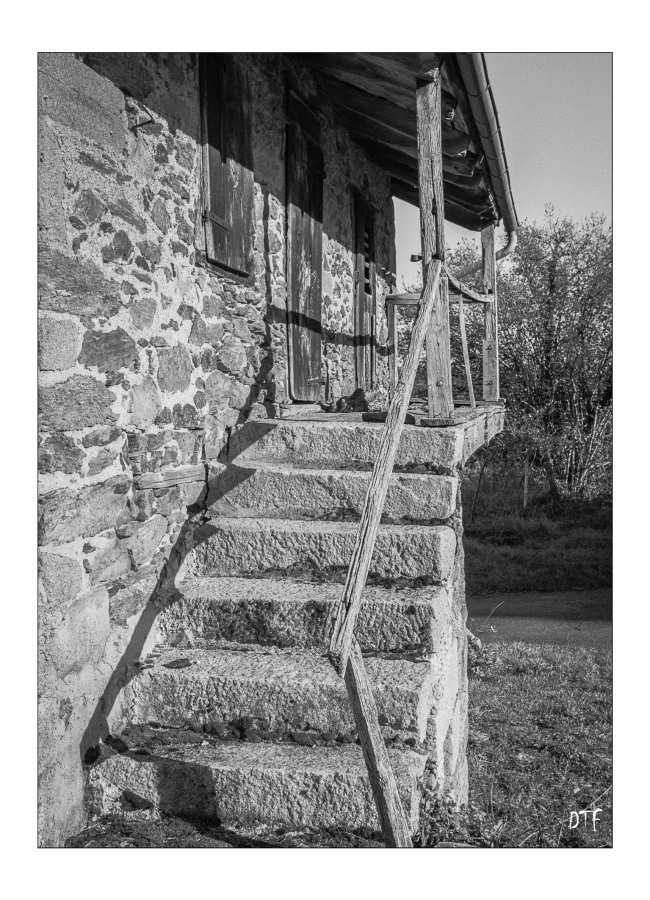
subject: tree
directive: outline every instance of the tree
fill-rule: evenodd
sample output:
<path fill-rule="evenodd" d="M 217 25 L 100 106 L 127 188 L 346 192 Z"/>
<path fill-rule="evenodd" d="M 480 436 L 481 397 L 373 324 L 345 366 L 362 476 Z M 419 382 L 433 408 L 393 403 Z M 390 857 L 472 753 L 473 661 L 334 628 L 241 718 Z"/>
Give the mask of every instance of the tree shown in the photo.
<path fill-rule="evenodd" d="M 501 395 L 507 399 L 508 412 L 502 447 L 544 469 L 553 496 L 583 497 L 607 490 L 611 476 L 612 386 L 612 234 L 603 216 L 592 215 L 580 223 L 557 215 L 553 207 L 548 205 L 542 224 L 524 222 L 519 231 L 516 254 L 499 264 L 498 298 L 501 381 Z M 481 385 L 482 314 L 473 307 L 467 324 L 474 384 Z M 459 269 L 479 253 L 469 242 L 463 242 L 447 255 L 450 270 Z M 463 363 L 458 331 L 452 318 L 452 364 L 460 371 Z M 480 274 L 473 279 L 478 288 Z"/>

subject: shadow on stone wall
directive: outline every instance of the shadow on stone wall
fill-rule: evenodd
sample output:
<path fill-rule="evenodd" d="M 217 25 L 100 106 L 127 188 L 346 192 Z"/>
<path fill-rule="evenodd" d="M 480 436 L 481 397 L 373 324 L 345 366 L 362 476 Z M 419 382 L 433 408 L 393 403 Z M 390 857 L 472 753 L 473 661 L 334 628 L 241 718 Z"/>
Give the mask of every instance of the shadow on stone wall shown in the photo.
<path fill-rule="evenodd" d="M 206 475 L 206 493 L 204 502 L 188 509 L 188 517 L 183 525 L 166 563 L 157 579 L 155 586 L 146 602 L 126 648 L 117 664 L 97 704 L 82 738 L 79 749 L 82 762 L 89 765 L 97 758 L 99 741 L 106 741 L 110 734 L 109 719 L 120 693 L 138 673 L 138 663 L 160 613 L 179 600 L 182 595 L 175 583 L 176 578 L 188 554 L 199 544 L 195 540 L 195 533 L 201 528 L 203 540 L 210 536 L 209 529 L 205 529 L 208 497 L 213 502 L 219 500 L 253 474 L 256 469 L 240 467 L 232 464 L 236 458 L 229 456 L 227 446 L 218 461 L 225 466 L 211 482 Z M 247 441 L 244 432 L 238 442 L 238 454 L 246 451 L 260 436 L 260 429 L 264 430 L 264 421 L 257 420 L 254 432 L 255 440 Z M 226 487 L 220 494 L 214 490 L 218 482 L 220 488 Z"/>

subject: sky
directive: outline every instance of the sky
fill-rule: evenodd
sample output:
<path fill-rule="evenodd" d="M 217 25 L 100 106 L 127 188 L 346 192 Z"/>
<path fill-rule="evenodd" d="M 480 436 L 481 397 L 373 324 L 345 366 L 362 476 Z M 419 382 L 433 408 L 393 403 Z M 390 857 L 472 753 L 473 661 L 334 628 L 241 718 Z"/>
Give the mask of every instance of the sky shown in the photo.
<path fill-rule="evenodd" d="M 542 220 L 546 203 L 553 203 L 558 213 L 582 220 L 592 212 L 603 213 L 611 220 L 612 210 L 612 55 L 608 53 L 486 53 L 486 62 L 503 136 L 518 220 Z M 419 272 L 419 264 L 409 263 L 410 253 L 420 253 L 419 211 L 409 204 L 395 199 L 398 287 L 402 286 L 402 277 L 411 284 Z M 447 246 L 453 246 L 463 237 L 476 237 L 472 233 L 446 222 L 445 233 Z"/>

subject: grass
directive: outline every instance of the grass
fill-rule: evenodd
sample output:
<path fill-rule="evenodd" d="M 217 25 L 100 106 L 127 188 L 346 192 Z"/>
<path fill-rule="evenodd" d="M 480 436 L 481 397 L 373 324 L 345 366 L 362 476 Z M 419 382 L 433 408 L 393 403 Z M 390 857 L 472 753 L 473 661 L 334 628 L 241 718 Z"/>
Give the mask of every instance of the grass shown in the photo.
<path fill-rule="evenodd" d="M 467 594 L 474 596 L 493 592 L 560 591 L 593 589 L 612 586 L 612 537 L 611 506 L 606 503 L 566 503 L 558 510 L 551 506 L 541 484 L 534 485 L 529 506 L 523 511 L 520 485 L 510 472 L 504 478 L 484 476 L 475 506 L 477 475 L 470 470 L 462 485 L 466 579 Z"/>
<path fill-rule="evenodd" d="M 458 842 L 479 847 L 612 847 L 612 692 L 611 651 L 547 645 L 493 643 L 470 655 L 470 734 L 468 746 L 470 805 L 460 812 L 430 799 L 423 805 L 422 842 L 426 847 Z M 571 829 L 571 811 L 591 810 L 601 807 L 595 831 L 591 815 Z"/>

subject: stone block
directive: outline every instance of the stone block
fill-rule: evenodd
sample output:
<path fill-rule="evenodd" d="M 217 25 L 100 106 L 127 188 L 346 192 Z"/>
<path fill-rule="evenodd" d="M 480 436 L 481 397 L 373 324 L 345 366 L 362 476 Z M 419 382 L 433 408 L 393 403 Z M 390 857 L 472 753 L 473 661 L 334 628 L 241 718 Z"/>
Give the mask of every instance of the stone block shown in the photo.
<path fill-rule="evenodd" d="M 154 203 L 151 210 L 151 217 L 153 221 L 164 234 L 167 234 L 171 225 L 171 219 L 168 211 L 163 201 L 159 198 L 157 198 Z"/>
<path fill-rule="evenodd" d="M 124 689 L 132 723 L 139 724 L 155 721 L 167 727 L 183 727 L 189 722 L 203 726 L 236 721 L 245 716 L 265 723 L 265 728 L 286 733 L 309 726 L 321 732 L 347 733 L 354 728 L 354 720 L 345 684 L 325 655 L 295 648 L 290 652 L 262 650 L 251 647 L 245 650 L 209 649 L 167 650 L 157 657 L 153 665 L 132 679 Z M 364 661 L 382 723 L 405 737 L 425 738 L 432 688 L 432 674 L 429 662 L 395 658 L 388 659 L 369 656 Z M 180 659 L 183 667 L 174 667 Z"/>
<path fill-rule="evenodd" d="M 346 571 L 349 565 L 358 529 L 358 523 L 319 521 L 297 521 L 278 519 L 216 518 L 199 529 L 196 536 L 196 546 L 192 554 L 191 569 L 193 574 L 214 575 L 255 575 L 269 570 L 287 574 L 296 569 L 319 572 L 331 570 Z M 457 538 L 452 528 L 446 526 L 382 525 L 379 530 L 369 576 L 381 578 L 428 578 L 434 584 L 448 579 L 452 570 Z"/>
<path fill-rule="evenodd" d="M 117 420 L 117 416 L 110 408 L 116 398 L 114 394 L 100 382 L 90 376 L 74 375 L 65 381 L 52 386 L 40 387 L 39 392 L 39 425 L 42 430 L 51 431 L 76 431 L 95 425 L 113 425 Z"/>
<path fill-rule="evenodd" d="M 95 555 L 92 561 L 92 568 L 90 578 L 91 584 L 95 584 L 112 581 L 125 574 L 131 570 L 131 560 L 127 548 L 123 542 L 116 541 L 111 546 Z"/>
<path fill-rule="evenodd" d="M 207 747 L 184 747 L 178 751 L 165 749 L 164 755 L 149 757 L 129 753 L 113 756 L 89 770 L 87 796 L 91 815 L 121 814 L 124 809 L 124 790 L 130 790 L 149 801 L 156 813 L 216 818 L 225 823 L 248 822 L 300 828 L 340 828 L 378 827 L 377 814 L 361 749 L 355 745 L 328 747 L 220 742 Z M 424 773 L 425 757 L 413 752 L 388 751 L 408 824 L 413 833 L 417 830 L 419 813 L 418 781 Z"/>
<path fill-rule="evenodd" d="M 158 621 L 160 639 L 172 642 L 181 634 L 200 647 L 202 641 L 227 641 L 242 644 L 273 645 L 281 647 L 328 648 L 336 609 L 341 597 L 342 585 L 330 582 L 312 583 L 286 578 L 193 578 L 188 576 L 180 585 L 178 597 L 161 614 Z M 438 618 L 442 618 L 449 601 L 447 592 L 441 587 L 387 589 L 369 584 L 365 589 L 356 624 L 355 634 L 363 650 L 428 654 L 438 651 Z"/>
<path fill-rule="evenodd" d="M 157 353 L 159 362 L 158 377 L 158 383 L 161 390 L 167 392 L 183 392 L 189 387 L 194 366 L 191 357 L 186 347 L 180 343 L 170 348 L 158 348 Z"/>
<path fill-rule="evenodd" d="M 247 363 L 247 358 L 245 349 L 239 338 L 230 335 L 224 342 L 217 355 L 218 365 L 224 371 L 234 375 L 238 375 L 242 373 L 246 367 Z"/>
<path fill-rule="evenodd" d="M 115 447 L 113 448 L 101 448 L 88 462 L 88 475 L 93 476 L 104 470 L 113 464 L 120 455 L 120 448 Z"/>
<path fill-rule="evenodd" d="M 138 357 L 136 342 L 120 327 L 109 332 L 87 331 L 84 336 L 80 358 L 81 363 L 88 366 L 96 366 L 100 372 L 113 372 L 123 368 L 128 368 Z"/>
<path fill-rule="evenodd" d="M 82 587 L 83 571 L 79 562 L 75 559 L 55 553 L 44 551 L 39 551 L 38 558 L 38 568 L 43 600 L 50 604 L 59 605 L 70 601 L 78 594 Z"/>
<path fill-rule="evenodd" d="M 161 515 L 153 515 L 152 517 L 138 526 L 136 531 L 129 537 L 126 543 L 136 565 L 143 565 L 152 557 L 165 534 L 167 529 L 167 520 Z"/>
<path fill-rule="evenodd" d="M 38 469 L 40 473 L 49 473 L 62 472 L 66 474 L 80 473 L 84 455 L 83 450 L 77 446 L 72 438 L 63 433 L 55 433 L 44 440 L 39 448 L 38 455 Z"/>
<path fill-rule="evenodd" d="M 214 514 L 259 517 L 319 519 L 338 514 L 347 518 L 360 516 L 365 500 L 371 473 L 328 469 L 299 469 L 265 464 L 262 468 L 253 469 L 233 464 L 216 479 L 211 479 L 208 506 Z M 407 519 L 411 522 L 448 519 L 455 511 L 458 482 L 457 477 L 398 473 L 391 478 L 382 517 L 387 522 Z"/>
<path fill-rule="evenodd" d="M 125 231 L 119 229 L 115 234 L 110 243 L 102 249 L 102 258 L 104 263 L 119 261 L 129 262 L 133 253 L 134 247 L 129 237 Z M 138 273 L 134 272 L 135 277 L 139 277 Z"/>
<path fill-rule="evenodd" d="M 189 482 L 205 481 L 205 468 L 203 464 L 197 464 L 188 466 L 180 466 L 168 469 L 163 472 L 157 472 L 145 473 L 137 478 L 135 485 L 138 490 L 145 490 L 149 488 L 162 488 Z"/>
<path fill-rule="evenodd" d="M 45 115 L 89 139 L 119 153 L 125 148 L 125 130 L 122 116 L 124 108 L 124 95 L 112 82 L 96 73 L 81 62 L 71 53 L 38 53 L 38 74 L 39 114 Z"/>
<path fill-rule="evenodd" d="M 38 347 L 39 369 L 44 370 L 64 370 L 75 365 L 78 354 L 79 327 L 76 323 L 70 320 L 57 319 L 51 316 L 39 317 L 38 328 Z"/>
<path fill-rule="evenodd" d="M 132 390 L 130 411 L 132 424 L 137 427 L 145 429 L 152 425 L 162 408 L 162 404 L 158 389 L 153 379 L 147 376 L 141 384 L 135 385 Z"/>
<path fill-rule="evenodd" d="M 126 476 L 120 475 L 101 483 L 83 488 L 77 492 L 67 489 L 57 490 L 44 495 L 40 498 L 39 527 L 39 543 L 43 544 L 51 542 L 63 543 L 81 537 L 90 537 L 113 526 L 118 516 L 126 506 L 128 492 L 131 482 Z"/>
<path fill-rule="evenodd" d="M 82 443 L 85 448 L 89 448 L 97 446 L 105 446 L 114 442 L 122 435 L 123 431 L 119 428 L 104 426 L 89 433 L 82 438 Z"/>
<path fill-rule="evenodd" d="M 207 493 L 206 481 L 202 480 L 186 483 L 179 485 L 180 505 L 182 507 L 194 506 L 201 503 L 205 500 Z"/>
<path fill-rule="evenodd" d="M 110 597 L 109 606 L 110 622 L 116 625 L 125 626 L 135 616 L 141 613 L 149 602 L 153 600 L 158 584 L 158 576 L 154 573 L 147 573 L 143 576 L 139 575 L 131 578 L 123 583 L 118 582 L 110 587 L 109 593 Z M 151 608 L 152 616 L 152 624 L 158 610 L 152 604 Z"/>
<path fill-rule="evenodd" d="M 273 420 L 248 422 L 231 435 L 230 458 L 241 463 L 245 461 L 284 463 L 312 468 L 372 469 L 383 432 L 383 423 L 367 423 L 355 420 L 355 414 L 349 414 L 350 421 L 329 420 L 326 413 L 312 421 Z M 462 463 L 463 437 L 463 426 L 436 429 L 405 425 L 396 456 L 395 465 L 397 471 L 430 471 L 451 474 Z"/>
<path fill-rule="evenodd" d="M 62 622 L 54 631 L 48 648 L 48 652 L 58 676 L 62 678 L 74 671 L 79 671 L 88 664 L 96 664 L 101 661 L 110 630 L 108 590 L 103 586 L 99 586 L 77 598 L 65 608 Z"/>
<path fill-rule="evenodd" d="M 40 247 L 38 257 L 39 309 L 84 316 L 101 316 L 109 318 L 120 310 L 122 303 L 119 293 L 119 285 L 107 279 L 100 268 L 91 262 L 67 256 L 57 250 Z"/>
<path fill-rule="evenodd" d="M 134 327 L 139 330 L 147 330 L 152 326 L 155 316 L 157 307 L 154 299 L 146 296 L 139 299 L 131 306 L 129 310 Z"/>

